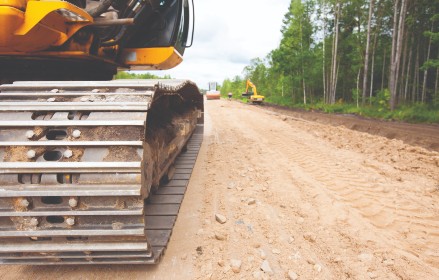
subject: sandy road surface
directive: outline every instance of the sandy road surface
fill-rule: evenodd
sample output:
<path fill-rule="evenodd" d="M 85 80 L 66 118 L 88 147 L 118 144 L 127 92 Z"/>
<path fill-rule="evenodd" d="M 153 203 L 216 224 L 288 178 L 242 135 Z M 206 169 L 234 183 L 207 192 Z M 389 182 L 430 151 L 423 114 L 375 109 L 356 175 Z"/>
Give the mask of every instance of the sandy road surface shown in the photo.
<path fill-rule="evenodd" d="M 221 100 L 206 102 L 206 126 L 205 139 L 167 252 L 161 264 L 155 267 L 128 266 L 42 267 L 9 266 L 0 268 L 0 279 L 223 279 L 294 279 L 295 275 L 300 279 L 439 279 L 439 152 L 405 144 L 401 141 L 310 121 L 266 110 L 259 107 Z M 224 215 L 228 220 L 222 225 L 214 220 L 217 213 Z M 241 263 L 240 267 L 234 267 L 233 263 Z M 266 272 L 260 271 L 263 263 Z"/>

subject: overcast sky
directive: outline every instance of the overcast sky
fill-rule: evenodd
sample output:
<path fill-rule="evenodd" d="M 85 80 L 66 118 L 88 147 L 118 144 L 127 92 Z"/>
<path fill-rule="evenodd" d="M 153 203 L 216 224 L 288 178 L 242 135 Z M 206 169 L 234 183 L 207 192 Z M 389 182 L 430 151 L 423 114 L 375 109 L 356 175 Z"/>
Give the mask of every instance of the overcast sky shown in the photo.
<path fill-rule="evenodd" d="M 257 57 L 263 58 L 272 50 L 278 46 L 281 36 L 280 31 L 284 14 L 287 12 L 290 0 L 195 0 L 195 33 L 193 47 L 186 49 L 183 63 L 171 70 L 152 73 L 160 76 L 168 74 L 173 78 L 190 79 L 197 83 L 200 88 L 208 88 L 208 81 L 215 81 L 221 84 L 225 78 L 232 78 L 241 74 L 244 67 L 250 64 L 250 60 Z"/>

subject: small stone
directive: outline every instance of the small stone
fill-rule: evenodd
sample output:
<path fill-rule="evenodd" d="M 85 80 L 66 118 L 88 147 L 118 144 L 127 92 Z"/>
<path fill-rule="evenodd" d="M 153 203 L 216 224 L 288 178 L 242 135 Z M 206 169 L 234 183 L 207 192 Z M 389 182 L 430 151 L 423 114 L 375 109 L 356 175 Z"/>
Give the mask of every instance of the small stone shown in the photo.
<path fill-rule="evenodd" d="M 58 93 L 59 91 L 59 89 L 53 89 L 49 92 L 54 93 Z"/>
<path fill-rule="evenodd" d="M 204 231 L 203 229 L 199 229 L 197 232 L 198 237 L 199 236 L 203 235 Z"/>
<path fill-rule="evenodd" d="M 316 263 L 312 258 L 308 258 L 306 261 L 311 265 L 315 265 Z"/>
<path fill-rule="evenodd" d="M 374 272 L 369 272 L 367 273 L 370 279 L 374 279 L 378 278 L 378 275 Z"/>
<path fill-rule="evenodd" d="M 270 266 L 268 261 L 266 260 L 264 260 L 261 265 L 260 269 L 269 275 L 273 275 L 274 274 Z"/>
<path fill-rule="evenodd" d="M 85 102 L 89 101 L 89 98 L 87 97 L 82 97 L 80 100 L 81 102 Z"/>
<path fill-rule="evenodd" d="M 314 270 L 318 272 L 321 272 L 322 270 L 322 266 L 319 264 L 315 264 L 314 266 Z"/>
<path fill-rule="evenodd" d="M 226 223 L 227 219 L 226 217 L 220 214 L 215 214 L 215 217 L 216 221 L 222 224 Z"/>
<path fill-rule="evenodd" d="M 37 153 L 33 150 L 29 150 L 27 153 L 27 157 L 28 159 L 32 159 L 35 158 L 36 154 Z"/>
<path fill-rule="evenodd" d="M 394 261 L 392 260 L 384 260 L 383 263 L 384 265 L 389 266 L 393 266 L 394 265 Z"/>
<path fill-rule="evenodd" d="M 359 255 L 358 256 L 358 260 L 362 262 L 368 262 L 372 261 L 373 257 L 373 255 L 368 253 L 363 253 Z"/>
<path fill-rule="evenodd" d="M 249 204 L 247 205 L 251 205 L 256 204 L 256 200 L 251 198 L 252 199 L 249 199 L 247 203 Z"/>
<path fill-rule="evenodd" d="M 268 189 L 265 187 L 263 187 L 262 190 L 264 192 L 266 192 Z"/>
<path fill-rule="evenodd" d="M 66 158 L 71 158 L 73 155 L 73 151 L 68 149 L 64 151 L 63 156 Z"/>
<path fill-rule="evenodd" d="M 294 237 L 290 236 L 288 242 L 290 244 L 294 242 L 295 241 Z"/>
<path fill-rule="evenodd" d="M 287 119 L 287 117 L 286 116 L 282 116 L 282 121 L 286 121 Z"/>
<path fill-rule="evenodd" d="M 56 99 L 52 97 L 53 98 L 49 98 L 48 97 L 47 102 L 54 102 Z"/>
<path fill-rule="evenodd" d="M 75 130 L 72 132 L 72 136 L 75 138 L 79 138 L 81 135 L 81 131 L 79 130 Z"/>
<path fill-rule="evenodd" d="M 298 275 L 293 271 L 289 270 L 291 271 L 288 271 L 288 278 L 291 280 L 296 280 L 298 279 Z"/>
<path fill-rule="evenodd" d="M 274 254 L 280 254 L 281 252 L 281 251 L 277 249 L 273 249 L 272 252 Z"/>
<path fill-rule="evenodd" d="M 299 217 L 297 221 L 299 224 L 303 224 L 305 220 L 304 219 L 303 217 Z"/>
<path fill-rule="evenodd" d="M 260 246 L 260 243 L 256 243 L 252 246 L 255 248 L 260 248 L 261 244 Z"/>
<path fill-rule="evenodd" d="M 260 249 L 260 255 L 261 259 L 265 260 L 267 256 L 264 250 L 262 249 Z"/>
<path fill-rule="evenodd" d="M 37 218 L 31 218 L 30 223 L 31 226 L 38 226 L 39 222 Z"/>
<path fill-rule="evenodd" d="M 224 267 L 225 263 L 224 260 L 219 260 L 217 264 L 221 267 Z"/>
<path fill-rule="evenodd" d="M 312 243 L 314 243 L 316 240 L 316 236 L 312 233 L 308 233 L 310 232 L 306 233 L 303 235 L 304 239 Z"/>
<path fill-rule="evenodd" d="M 73 218 L 67 218 L 66 220 L 66 224 L 70 226 L 73 226 L 75 223 L 75 219 Z"/>
<path fill-rule="evenodd" d="M 181 257 L 182 260 L 186 260 L 188 256 L 189 255 L 185 254 L 182 256 Z"/>
<path fill-rule="evenodd" d="M 92 93 L 98 93 L 101 91 L 98 89 L 94 89 L 93 88 Z"/>
<path fill-rule="evenodd" d="M 30 130 L 29 129 L 26 133 L 26 138 L 30 139 L 35 135 L 34 131 Z"/>
<path fill-rule="evenodd" d="M 70 207 L 72 207 L 72 208 L 77 206 L 78 204 L 78 200 L 75 198 L 70 198 L 68 202 Z"/>
<path fill-rule="evenodd" d="M 231 265 L 231 268 L 234 273 L 239 273 L 241 270 L 242 261 L 240 260 L 235 259 L 231 259 L 230 261 Z"/>
<path fill-rule="evenodd" d="M 215 238 L 220 241 L 222 241 L 226 240 L 226 235 L 222 233 L 218 232 L 215 232 Z"/>
<path fill-rule="evenodd" d="M 196 249 L 197 254 L 201 256 L 203 254 L 203 250 L 201 246 L 198 246 Z"/>
<path fill-rule="evenodd" d="M 286 205 L 282 204 L 281 203 L 280 207 L 285 209 L 286 207 Z"/>
<path fill-rule="evenodd" d="M 272 244 L 273 242 L 272 238 L 271 240 L 270 238 L 268 241 L 269 244 Z"/>
<path fill-rule="evenodd" d="M 335 263 L 340 263 L 342 261 L 340 257 L 336 257 L 333 261 Z"/>
<path fill-rule="evenodd" d="M 20 203 L 20 206 L 24 207 L 28 207 L 30 203 L 29 202 L 28 200 L 24 198 L 25 199 L 21 199 L 19 205 Z"/>

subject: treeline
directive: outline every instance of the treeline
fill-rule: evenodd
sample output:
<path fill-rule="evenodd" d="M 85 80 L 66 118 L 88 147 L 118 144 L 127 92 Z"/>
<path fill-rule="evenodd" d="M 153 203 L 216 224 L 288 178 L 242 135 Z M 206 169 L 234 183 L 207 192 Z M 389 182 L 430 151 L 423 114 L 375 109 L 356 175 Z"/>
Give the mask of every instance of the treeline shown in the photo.
<path fill-rule="evenodd" d="M 255 58 L 244 70 L 244 76 L 224 80 L 221 92 L 231 91 L 235 94 L 242 93 L 247 77 L 258 87 L 258 92 L 266 96 L 269 101 L 286 105 L 333 104 L 353 104 L 358 107 L 379 106 L 392 110 L 398 107 L 422 104 L 431 108 L 439 108 L 439 95 L 438 91 L 439 75 L 439 0 L 352 0 L 292 0 L 288 11 L 283 18 L 282 37 L 279 47 L 271 52 L 263 59 Z"/>

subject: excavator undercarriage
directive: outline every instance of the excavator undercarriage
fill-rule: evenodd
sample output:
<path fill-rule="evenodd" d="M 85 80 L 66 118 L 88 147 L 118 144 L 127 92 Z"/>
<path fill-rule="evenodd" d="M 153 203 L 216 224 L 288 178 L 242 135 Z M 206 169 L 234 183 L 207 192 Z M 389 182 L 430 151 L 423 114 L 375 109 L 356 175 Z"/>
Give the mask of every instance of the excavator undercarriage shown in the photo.
<path fill-rule="evenodd" d="M 196 86 L 192 82 L 175 80 L 125 81 L 118 80 L 101 82 L 22 82 L 0 86 L 0 264 L 85 264 L 108 263 L 157 263 L 166 247 L 202 140 L 203 118 L 203 102 Z"/>

